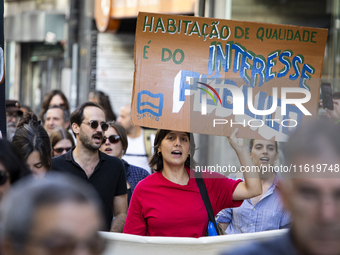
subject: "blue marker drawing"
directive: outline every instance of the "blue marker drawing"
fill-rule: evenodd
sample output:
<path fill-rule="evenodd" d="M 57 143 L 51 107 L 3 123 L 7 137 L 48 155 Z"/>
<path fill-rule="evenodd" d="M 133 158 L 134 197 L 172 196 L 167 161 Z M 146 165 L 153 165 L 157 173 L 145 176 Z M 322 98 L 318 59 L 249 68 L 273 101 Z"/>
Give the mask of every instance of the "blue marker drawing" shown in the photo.
<path fill-rule="evenodd" d="M 142 114 L 146 112 L 148 112 L 152 114 L 157 117 L 162 116 L 162 112 L 164 99 L 164 95 L 162 93 L 154 94 L 149 91 L 145 90 L 141 91 L 140 91 L 137 96 L 137 110 L 138 114 Z M 152 98 L 159 98 L 159 104 L 158 106 L 153 104 L 147 101 L 143 102 L 142 101 L 142 95 L 146 95 Z M 150 106 L 151 109 L 147 108 L 141 109 L 141 107 L 146 106 L 144 105 Z M 148 99 L 146 98 L 145 98 L 146 100 Z"/>

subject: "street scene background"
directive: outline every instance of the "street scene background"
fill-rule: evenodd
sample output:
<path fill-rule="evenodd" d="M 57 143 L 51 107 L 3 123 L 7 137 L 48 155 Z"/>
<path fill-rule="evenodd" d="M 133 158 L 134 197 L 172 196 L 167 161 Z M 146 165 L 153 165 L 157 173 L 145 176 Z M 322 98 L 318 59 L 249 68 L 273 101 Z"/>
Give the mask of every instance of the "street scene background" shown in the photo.
<path fill-rule="evenodd" d="M 172 14 L 198 15 L 201 11 L 201 16 L 242 21 L 250 21 L 323 28 L 328 28 L 328 35 L 323 68 L 322 81 L 331 82 L 334 93 L 340 90 L 339 77 L 340 73 L 339 34 L 339 1 L 303 0 L 228 0 L 224 1 L 214 0 L 205 1 L 204 8 L 200 5 L 203 1 L 123 1 L 127 6 L 119 5 L 119 1 L 112 1 L 114 6 L 108 6 L 111 20 L 115 25 L 105 28 L 98 29 L 98 20 L 96 20 L 95 5 L 99 4 L 103 9 L 106 1 L 84 0 L 4 0 L 4 22 L 6 86 L 6 98 L 19 100 L 21 104 L 30 106 L 35 113 L 39 114 L 42 101 L 46 93 L 54 89 L 59 89 L 64 92 L 70 103 L 70 111 L 74 110 L 80 104 L 88 100 L 89 93 L 94 90 L 99 90 L 109 95 L 114 112 L 118 116 L 121 107 L 131 103 L 132 90 L 133 86 L 135 30 L 138 10 L 167 13 L 166 4 L 172 3 Z M 221 164 L 239 165 L 236 155 L 230 147 L 226 137 L 195 134 L 197 146 L 196 158 L 202 166 Z M 320 109 L 320 115 L 324 114 L 324 110 Z"/>

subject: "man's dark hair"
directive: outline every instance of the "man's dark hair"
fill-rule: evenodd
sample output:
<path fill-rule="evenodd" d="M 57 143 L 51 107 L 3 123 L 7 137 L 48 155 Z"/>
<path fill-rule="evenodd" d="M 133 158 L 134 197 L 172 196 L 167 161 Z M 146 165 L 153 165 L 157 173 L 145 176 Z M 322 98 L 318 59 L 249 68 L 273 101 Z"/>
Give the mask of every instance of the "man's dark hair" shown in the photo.
<path fill-rule="evenodd" d="M 98 104 L 93 102 L 86 102 L 84 103 L 75 109 L 72 113 L 70 117 L 71 127 L 73 123 L 75 123 L 79 126 L 80 126 L 84 119 L 84 109 L 87 107 L 96 107 L 100 109 L 105 113 L 104 109 Z M 73 131 L 73 133 L 76 138 L 76 135 Z"/>

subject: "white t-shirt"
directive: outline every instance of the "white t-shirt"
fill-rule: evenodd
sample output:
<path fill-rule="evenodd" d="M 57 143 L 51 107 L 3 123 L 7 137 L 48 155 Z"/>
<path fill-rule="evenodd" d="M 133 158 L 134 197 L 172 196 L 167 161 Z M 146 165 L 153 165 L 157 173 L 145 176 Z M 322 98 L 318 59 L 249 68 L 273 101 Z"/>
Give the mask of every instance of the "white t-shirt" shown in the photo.
<path fill-rule="evenodd" d="M 139 137 L 135 138 L 129 138 L 128 136 L 128 147 L 126 153 L 122 158 L 132 165 L 138 166 L 145 169 L 146 169 L 151 175 L 152 171 L 148 164 L 148 159 L 146 153 L 144 142 L 144 132 L 143 128 L 141 134 Z"/>

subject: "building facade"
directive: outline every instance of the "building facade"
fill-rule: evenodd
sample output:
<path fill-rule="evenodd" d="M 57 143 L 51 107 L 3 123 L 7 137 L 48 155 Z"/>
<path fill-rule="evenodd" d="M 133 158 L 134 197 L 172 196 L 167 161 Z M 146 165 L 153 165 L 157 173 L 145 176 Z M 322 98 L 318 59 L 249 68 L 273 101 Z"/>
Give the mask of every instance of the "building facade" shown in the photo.
<path fill-rule="evenodd" d="M 205 16 L 238 20 L 327 28 L 329 32 L 323 71 L 323 80 L 331 82 L 334 91 L 339 91 L 340 62 L 339 35 L 340 24 L 339 11 L 339 0 L 236 0 L 141 0 L 137 1 L 125 0 L 5 0 L 5 34 L 6 94 L 7 98 L 19 99 L 21 103 L 30 106 L 39 115 L 42 100 L 45 94 L 52 89 L 61 89 L 68 98 L 72 109 L 87 100 L 90 91 L 96 89 L 108 93 L 116 115 L 121 106 L 130 103 L 133 85 L 134 65 L 134 37 L 136 18 L 139 11 L 162 12 L 167 13 L 193 15 L 200 13 Z M 202 165 L 238 163 L 236 156 L 229 146 L 227 138 L 202 135 L 197 135 L 198 146 L 200 149 L 197 153 Z M 213 147 L 218 148 L 218 152 L 206 149 Z"/>

